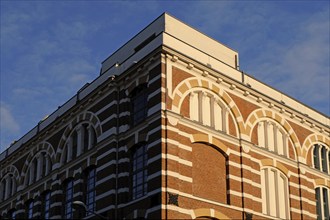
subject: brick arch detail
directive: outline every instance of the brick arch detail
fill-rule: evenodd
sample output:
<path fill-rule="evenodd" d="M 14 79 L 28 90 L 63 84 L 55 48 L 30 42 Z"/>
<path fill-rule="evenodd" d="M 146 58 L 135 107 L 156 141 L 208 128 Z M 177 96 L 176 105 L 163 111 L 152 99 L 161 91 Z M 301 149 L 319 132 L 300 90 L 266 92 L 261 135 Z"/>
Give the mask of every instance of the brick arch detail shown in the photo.
<path fill-rule="evenodd" d="M 314 134 L 310 134 L 304 141 L 304 143 L 302 145 L 302 154 L 305 158 L 307 162 L 307 156 L 309 152 L 310 151 L 314 149 L 313 145 L 317 143 L 321 143 L 328 147 L 329 149 L 330 145 L 330 139 L 328 137 L 320 135 Z"/>
<path fill-rule="evenodd" d="M 143 74 L 143 75 L 138 77 L 138 78 L 128 85 L 128 87 L 125 91 L 125 94 L 128 96 L 134 89 L 140 85 L 144 84 L 149 82 L 149 74 Z"/>
<path fill-rule="evenodd" d="M 322 186 L 326 187 L 330 189 L 330 180 L 322 179 L 314 179 L 314 188 L 316 188 Z"/>
<path fill-rule="evenodd" d="M 277 169 L 278 170 L 279 170 L 288 177 L 290 177 L 290 172 L 288 168 L 283 164 L 278 161 L 276 161 L 272 159 L 263 159 L 259 161 L 261 162 L 260 163 L 262 168 L 260 170 L 266 167 L 272 167 Z"/>
<path fill-rule="evenodd" d="M 6 167 L 4 168 L 6 169 L 2 169 L 0 173 L 0 183 L 4 176 L 5 178 L 6 174 L 13 174 L 14 177 L 17 183 L 19 182 L 19 178 L 20 178 L 19 172 L 16 166 L 11 164 Z"/>
<path fill-rule="evenodd" d="M 246 125 L 245 129 L 249 138 L 251 138 L 252 134 L 252 131 L 257 122 L 262 121 L 262 119 L 268 118 L 273 120 L 275 121 L 282 126 L 282 128 L 286 131 L 290 138 L 293 144 L 294 144 L 295 158 L 302 156 L 301 146 L 298 138 L 295 132 L 289 123 L 281 116 L 277 113 L 266 109 L 258 109 L 254 111 L 253 111 L 248 117 L 246 121 Z"/>
<path fill-rule="evenodd" d="M 101 124 L 99 119 L 94 113 L 87 111 L 78 115 L 72 120 L 71 121 L 66 128 L 60 140 L 56 154 L 54 163 L 60 163 L 61 156 L 64 148 L 65 148 L 65 144 L 72 131 L 72 129 L 82 122 L 87 122 L 91 124 L 94 128 L 95 132 L 97 138 L 103 133 L 102 130 Z"/>
<path fill-rule="evenodd" d="M 189 91 L 190 90 L 194 88 L 203 88 L 208 90 L 212 92 L 221 100 L 225 103 L 229 110 L 234 116 L 234 117 L 238 131 L 238 133 L 245 133 L 244 121 L 239 109 L 234 101 L 228 94 L 215 83 L 208 81 L 204 79 L 193 78 L 189 78 L 179 83 L 175 89 L 173 90 L 173 94 L 172 109 L 174 112 L 179 113 L 181 105 L 186 95 Z"/>
<path fill-rule="evenodd" d="M 214 146 L 218 149 L 219 149 L 227 155 L 231 154 L 230 153 L 230 151 L 228 147 L 219 140 L 211 135 L 212 134 L 193 134 L 191 137 L 191 142 L 194 143 L 200 142 L 201 143 L 206 143 L 210 144 Z"/>
<path fill-rule="evenodd" d="M 32 160 L 38 155 L 43 152 L 46 152 L 51 160 L 51 164 L 54 164 L 55 162 L 55 151 L 53 147 L 49 142 L 45 141 L 42 142 L 37 145 L 37 146 L 32 149 L 28 155 L 22 168 L 22 172 L 20 182 L 20 184 L 24 184 L 24 180 L 25 180 L 28 169 L 30 166 Z"/>
<path fill-rule="evenodd" d="M 192 210 L 191 214 L 191 218 L 194 219 L 201 217 L 209 217 L 217 219 L 230 219 L 229 217 L 219 211 L 213 209 L 207 208 L 198 208 L 200 209 L 196 209 Z"/>

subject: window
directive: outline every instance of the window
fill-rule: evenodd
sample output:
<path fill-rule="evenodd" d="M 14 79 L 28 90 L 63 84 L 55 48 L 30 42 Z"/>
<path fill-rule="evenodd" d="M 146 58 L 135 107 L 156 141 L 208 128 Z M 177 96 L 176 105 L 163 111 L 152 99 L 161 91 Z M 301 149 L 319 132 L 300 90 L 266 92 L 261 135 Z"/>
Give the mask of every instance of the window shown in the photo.
<path fill-rule="evenodd" d="M 330 151 L 323 145 L 319 144 L 315 144 L 314 146 L 313 155 L 314 168 L 315 168 L 326 173 L 329 173 L 330 167 Z"/>
<path fill-rule="evenodd" d="M 263 213 L 275 217 L 285 219 L 289 219 L 289 208 L 288 185 L 288 180 L 286 176 L 277 169 L 270 168 L 262 169 L 261 175 L 262 191 L 262 209 Z"/>
<path fill-rule="evenodd" d="M 65 188 L 65 209 L 65 214 L 64 218 L 67 219 L 72 219 L 73 215 L 72 203 L 73 199 L 73 182 L 74 181 L 70 180 L 66 183 Z"/>
<path fill-rule="evenodd" d="M 258 137 L 258 144 L 259 146 L 267 149 L 268 150 L 287 157 L 288 155 L 288 136 L 285 131 L 284 129 L 283 129 L 277 124 L 271 121 L 262 121 L 258 123 L 258 131 L 257 129 Z"/>
<path fill-rule="evenodd" d="M 132 178 L 133 178 L 132 182 L 133 184 L 132 189 L 132 193 L 133 199 L 136 199 L 143 196 L 147 193 L 147 179 L 148 175 L 147 170 L 147 146 L 148 145 L 144 144 L 143 145 L 137 146 L 133 154 L 132 173 Z"/>
<path fill-rule="evenodd" d="M 148 99 L 147 88 L 145 84 L 143 85 L 142 85 L 133 90 L 131 98 L 132 118 L 132 124 L 135 125 L 143 121 L 147 116 L 147 97 Z"/>
<path fill-rule="evenodd" d="M 93 213 L 95 210 L 95 188 L 96 176 L 96 172 L 95 168 L 91 169 L 90 169 L 87 174 L 86 189 L 86 202 L 87 210 L 90 211 L 86 213 Z"/>
<path fill-rule="evenodd" d="M 226 132 L 227 130 L 226 126 L 228 114 L 226 107 L 219 101 L 221 100 L 216 99 L 213 95 L 206 92 L 198 91 L 190 93 L 189 101 L 190 105 L 189 110 L 190 108 L 190 119 L 197 121 L 207 126 L 210 126 L 217 130 L 220 130 Z"/>
<path fill-rule="evenodd" d="M 43 209 L 44 219 L 49 219 L 50 215 L 49 217 L 50 213 L 50 197 L 51 193 L 49 191 L 45 193 L 44 196 Z"/>
<path fill-rule="evenodd" d="M 76 126 L 67 140 L 65 147 L 64 154 L 62 159 L 62 163 L 69 162 L 79 156 L 83 153 L 88 151 L 90 149 L 95 146 L 97 142 L 96 135 L 95 131 L 93 126 L 87 123 L 83 123 Z"/>
<path fill-rule="evenodd" d="M 8 175 L 7 173 L 1 181 L 0 179 L 0 201 L 3 201 L 7 199 L 13 195 L 16 191 L 16 181 L 14 177 L 10 172 Z"/>
<path fill-rule="evenodd" d="M 330 214 L 329 205 L 329 196 L 330 198 L 329 192 L 330 190 L 327 188 L 323 187 L 319 187 L 315 189 L 316 206 L 317 220 L 328 219 L 330 218 L 329 212 Z"/>
<path fill-rule="evenodd" d="M 33 217 L 33 208 L 34 204 L 33 200 L 30 200 L 27 204 L 27 217 L 28 219 L 32 219 Z"/>

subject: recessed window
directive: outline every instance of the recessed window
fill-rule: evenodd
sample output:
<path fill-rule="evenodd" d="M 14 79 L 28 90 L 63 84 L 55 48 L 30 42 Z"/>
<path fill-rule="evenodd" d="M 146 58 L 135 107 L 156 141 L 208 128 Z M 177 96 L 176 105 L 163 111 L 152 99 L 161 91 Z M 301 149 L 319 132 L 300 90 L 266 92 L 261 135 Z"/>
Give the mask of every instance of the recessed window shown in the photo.
<path fill-rule="evenodd" d="M 148 175 L 147 170 L 147 159 L 148 161 L 147 152 L 147 144 L 137 146 L 134 150 L 133 154 L 132 171 L 132 196 L 134 200 L 143 196 L 147 193 L 147 179 Z"/>
<path fill-rule="evenodd" d="M 212 127 L 217 130 L 220 130 L 226 132 L 227 128 L 226 129 L 227 124 L 228 112 L 225 106 L 213 95 L 209 93 L 201 91 L 195 91 L 190 93 L 189 97 L 190 111 L 190 119 L 201 123 L 204 125 Z"/>
<path fill-rule="evenodd" d="M 44 207 L 43 211 L 44 211 L 43 213 L 44 219 L 49 219 L 50 215 L 50 197 L 51 193 L 49 191 L 45 193 L 44 196 L 43 209 Z"/>
<path fill-rule="evenodd" d="M 67 219 L 72 219 L 73 215 L 72 203 L 73 197 L 73 182 L 74 181 L 70 180 L 65 184 L 65 204 L 64 202 L 65 209 L 64 207 L 65 213 L 64 218 Z"/>
<path fill-rule="evenodd" d="M 147 116 L 147 97 L 148 99 L 147 88 L 145 84 L 143 85 L 142 85 L 133 90 L 131 97 L 131 113 L 132 125 L 135 125 L 143 121 Z"/>
<path fill-rule="evenodd" d="M 329 207 L 329 203 L 330 193 L 329 195 L 330 190 L 327 188 L 323 187 L 319 187 L 315 189 L 316 208 L 317 218 L 317 220 L 328 219 L 330 219 L 330 214 L 329 216 L 330 211 Z"/>
<path fill-rule="evenodd" d="M 329 173 L 330 167 L 330 151 L 324 145 L 320 144 L 315 144 L 314 147 L 313 154 L 313 158 L 314 168 L 315 168 L 326 173 Z"/>
<path fill-rule="evenodd" d="M 86 202 L 87 210 L 90 212 L 87 212 L 87 214 L 92 213 L 95 211 L 95 189 L 96 175 L 96 171 L 94 167 L 93 169 L 89 169 L 87 173 L 86 188 Z"/>
<path fill-rule="evenodd" d="M 287 157 L 288 155 L 288 136 L 285 131 L 281 126 L 274 122 L 265 120 L 258 123 L 258 145 L 268 150 Z"/>
<path fill-rule="evenodd" d="M 32 219 L 33 217 L 33 212 L 34 202 L 35 201 L 31 200 L 27 203 L 27 217 L 28 219 Z"/>
<path fill-rule="evenodd" d="M 285 219 L 289 219 L 289 212 L 288 181 L 287 177 L 277 169 L 270 168 L 262 169 L 261 175 L 262 191 L 262 210 L 264 214 L 279 218 Z"/>

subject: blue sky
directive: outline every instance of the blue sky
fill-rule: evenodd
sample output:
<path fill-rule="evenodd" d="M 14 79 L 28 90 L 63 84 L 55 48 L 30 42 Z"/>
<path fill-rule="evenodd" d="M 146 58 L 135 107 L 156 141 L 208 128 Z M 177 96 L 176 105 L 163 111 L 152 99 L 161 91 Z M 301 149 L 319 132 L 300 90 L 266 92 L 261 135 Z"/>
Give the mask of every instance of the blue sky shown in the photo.
<path fill-rule="evenodd" d="M 100 74 L 101 62 L 151 22 L 164 12 L 168 13 L 233 49 L 239 52 L 241 70 L 325 114 L 330 115 L 329 37 L 329 19 L 329 1 L 30 1 L 9 1 L 1 0 L 0 51 L 1 58 L 0 91 L 0 152 L 6 149 L 12 141 L 19 139 L 36 125 L 41 119 L 50 114 L 75 94 L 86 82 L 90 82 Z"/>

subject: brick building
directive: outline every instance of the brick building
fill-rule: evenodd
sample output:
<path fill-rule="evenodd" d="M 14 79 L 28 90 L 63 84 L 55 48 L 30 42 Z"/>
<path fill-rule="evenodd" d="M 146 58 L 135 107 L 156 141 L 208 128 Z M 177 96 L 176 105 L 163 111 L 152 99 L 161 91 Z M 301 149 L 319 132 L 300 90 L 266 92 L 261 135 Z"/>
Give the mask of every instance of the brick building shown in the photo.
<path fill-rule="evenodd" d="M 330 140 L 329 117 L 320 113 L 284 94 L 268 86 L 239 70 L 238 53 L 188 26 L 167 14 L 163 14 L 104 61 L 98 78 L 82 87 L 75 95 L 0 155 L 0 214 L 2 218 L 37 218 L 48 219 L 93 218 L 126 219 L 140 218 L 169 219 L 196 219 L 200 218 L 225 219 L 329 219 L 330 177 Z M 77 201 L 84 204 L 87 212 Z"/>

